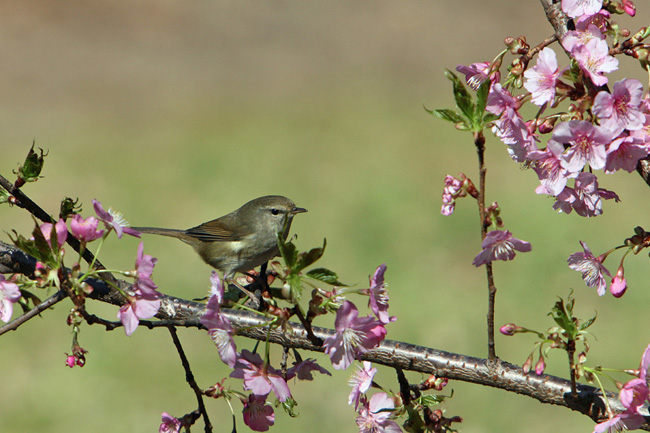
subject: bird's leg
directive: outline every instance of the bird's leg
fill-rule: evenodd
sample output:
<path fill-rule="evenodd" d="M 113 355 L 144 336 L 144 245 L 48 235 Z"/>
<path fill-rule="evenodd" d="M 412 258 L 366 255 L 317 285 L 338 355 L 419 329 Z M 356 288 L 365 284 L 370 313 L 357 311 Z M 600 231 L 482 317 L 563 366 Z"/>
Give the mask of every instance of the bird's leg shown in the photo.
<path fill-rule="evenodd" d="M 245 273 L 254 280 L 254 293 L 255 299 L 263 299 L 262 294 L 266 291 L 268 292 L 270 288 L 268 283 L 267 270 L 268 261 L 261 265 L 260 271 L 258 275 L 251 273 Z M 263 306 L 263 303 L 259 301 L 256 301 L 256 309 L 261 310 Z"/>
<path fill-rule="evenodd" d="M 237 287 L 240 290 L 247 296 L 250 298 L 253 307 L 256 309 L 259 307 L 260 303 L 260 299 L 254 294 L 237 282 L 234 278 L 230 278 L 229 283 L 231 283 Z"/>

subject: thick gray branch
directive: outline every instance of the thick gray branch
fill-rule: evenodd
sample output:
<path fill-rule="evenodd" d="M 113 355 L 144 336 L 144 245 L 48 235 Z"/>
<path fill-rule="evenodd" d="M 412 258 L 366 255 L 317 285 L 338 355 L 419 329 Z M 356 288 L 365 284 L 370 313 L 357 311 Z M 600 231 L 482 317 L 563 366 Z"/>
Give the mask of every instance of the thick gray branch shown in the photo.
<path fill-rule="evenodd" d="M 603 400 L 598 389 L 587 385 L 578 385 L 578 399 L 572 399 L 570 391 L 570 382 L 565 379 L 548 375 L 524 374 L 518 366 L 499 360 L 492 361 L 386 339 L 379 347 L 361 355 L 360 359 L 395 368 L 424 373 L 501 389 L 534 398 L 540 402 L 568 407 L 596 420 L 605 417 Z M 268 338 L 271 342 L 287 347 L 323 353 L 323 347 L 314 345 L 301 324 L 289 322 L 287 331 L 260 326 L 269 320 L 256 314 L 239 310 L 224 310 L 224 314 L 229 318 L 238 335 L 263 341 Z M 156 318 L 172 322 L 176 326 L 201 327 L 198 320 L 205 311 L 205 304 L 165 295 Z M 29 275 L 33 270 L 35 260 L 9 245 L 0 242 L 0 268 Z M 124 301 L 121 295 L 101 281 L 95 281 L 91 284 L 95 289 L 90 297 L 100 301 L 120 306 Z M 324 341 L 335 333 L 332 329 L 314 327 L 312 332 Z M 607 394 L 613 410 L 620 412 L 625 410 L 614 394 Z M 129 283 L 120 281 L 124 288 L 128 289 Z M 646 424 L 643 429 L 650 430 L 650 426 Z"/>

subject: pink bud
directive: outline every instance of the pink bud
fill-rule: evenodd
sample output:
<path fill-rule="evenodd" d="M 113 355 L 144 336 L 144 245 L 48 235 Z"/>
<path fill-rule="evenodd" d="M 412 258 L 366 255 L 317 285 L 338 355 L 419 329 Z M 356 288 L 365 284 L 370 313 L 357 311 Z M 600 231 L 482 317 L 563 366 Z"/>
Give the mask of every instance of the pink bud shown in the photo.
<path fill-rule="evenodd" d="M 516 325 L 512 323 L 510 323 L 503 325 L 500 329 L 500 331 L 503 335 L 510 336 L 514 335 L 516 332 Z"/>
<path fill-rule="evenodd" d="M 530 371 L 532 365 L 533 359 L 533 355 L 531 354 L 526 360 L 522 367 L 522 370 L 524 374 L 528 374 Z"/>
<path fill-rule="evenodd" d="M 626 280 L 624 277 L 624 270 L 622 265 L 619 267 L 610 287 L 610 291 L 614 297 L 618 298 L 622 297 L 625 292 L 627 288 Z"/>
<path fill-rule="evenodd" d="M 535 366 L 535 372 L 538 376 L 542 374 L 544 372 L 545 366 L 545 362 L 543 357 L 541 355 L 538 361 Z"/>
<path fill-rule="evenodd" d="M 73 355 L 69 355 L 66 359 L 65 365 L 71 368 L 73 368 L 75 365 L 75 356 Z"/>

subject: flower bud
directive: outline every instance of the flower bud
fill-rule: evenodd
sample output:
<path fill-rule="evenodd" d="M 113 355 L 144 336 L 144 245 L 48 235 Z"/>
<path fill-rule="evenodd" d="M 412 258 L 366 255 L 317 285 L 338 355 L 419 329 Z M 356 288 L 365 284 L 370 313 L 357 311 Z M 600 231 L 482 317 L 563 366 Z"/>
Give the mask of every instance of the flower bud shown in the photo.
<path fill-rule="evenodd" d="M 543 357 L 541 355 L 538 361 L 535 366 L 535 372 L 538 376 L 542 374 L 543 374 L 546 365 Z"/>
<path fill-rule="evenodd" d="M 504 325 L 500 328 L 500 331 L 503 335 L 510 336 L 514 335 L 516 333 L 517 327 L 514 323 L 509 323 Z"/>
<path fill-rule="evenodd" d="M 533 361 L 533 357 L 532 353 L 531 353 L 522 366 L 522 370 L 524 374 L 528 374 L 529 373 L 532 366 Z"/>

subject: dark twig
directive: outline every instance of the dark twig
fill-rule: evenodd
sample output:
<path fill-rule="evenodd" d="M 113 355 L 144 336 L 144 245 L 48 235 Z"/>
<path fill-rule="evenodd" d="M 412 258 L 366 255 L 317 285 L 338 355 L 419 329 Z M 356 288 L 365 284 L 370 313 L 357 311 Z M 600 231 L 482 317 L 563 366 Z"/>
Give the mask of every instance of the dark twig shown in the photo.
<path fill-rule="evenodd" d="M 198 409 L 204 419 L 206 433 L 212 432 L 212 427 L 203 400 L 203 392 L 199 387 L 195 380 L 188 360 L 185 354 L 181 343 L 178 337 L 175 327 L 169 326 L 168 328 L 186 374 L 186 380 L 196 395 L 198 405 Z"/>
<path fill-rule="evenodd" d="M 477 153 L 479 165 L 479 185 L 478 200 L 481 234 L 481 239 L 485 239 L 487 232 L 486 208 L 485 203 L 486 176 L 487 170 L 485 163 L 485 138 L 482 132 L 476 132 L 474 135 L 474 141 Z M 487 320 L 488 354 L 488 359 L 492 360 L 496 359 L 496 355 L 494 333 L 494 322 L 495 308 L 496 288 L 493 276 L 492 264 L 488 262 L 485 266 L 488 285 L 488 305 Z"/>
<path fill-rule="evenodd" d="M 306 330 L 308 337 L 313 344 L 318 346 L 322 346 L 323 340 L 315 336 L 312 330 L 311 324 L 307 321 L 302 312 L 299 305 L 296 305 L 293 309 L 294 312 L 303 326 Z"/>
<path fill-rule="evenodd" d="M 58 291 L 58 292 L 37 305 L 27 312 L 8 323 L 0 328 L 0 335 L 1 335 L 9 331 L 15 330 L 21 325 L 32 318 L 35 317 L 44 311 L 67 297 L 66 293 L 62 291 Z"/>

